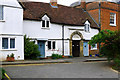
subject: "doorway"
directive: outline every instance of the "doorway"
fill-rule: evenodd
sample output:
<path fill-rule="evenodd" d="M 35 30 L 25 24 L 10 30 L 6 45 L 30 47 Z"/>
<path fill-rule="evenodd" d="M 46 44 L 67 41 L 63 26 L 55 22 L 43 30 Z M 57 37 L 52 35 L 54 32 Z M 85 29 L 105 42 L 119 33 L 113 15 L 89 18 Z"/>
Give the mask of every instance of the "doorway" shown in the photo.
<path fill-rule="evenodd" d="M 72 53 L 73 57 L 80 57 L 80 40 L 73 40 L 72 43 Z"/>
<path fill-rule="evenodd" d="M 45 41 L 38 41 L 39 50 L 41 55 L 40 58 L 45 58 Z"/>

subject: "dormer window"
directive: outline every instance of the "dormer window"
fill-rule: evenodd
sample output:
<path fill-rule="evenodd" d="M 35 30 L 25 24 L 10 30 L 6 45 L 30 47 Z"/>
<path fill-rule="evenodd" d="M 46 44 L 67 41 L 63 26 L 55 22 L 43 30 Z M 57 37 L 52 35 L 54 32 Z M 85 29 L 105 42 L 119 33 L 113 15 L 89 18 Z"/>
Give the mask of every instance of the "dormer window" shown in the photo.
<path fill-rule="evenodd" d="M 49 27 L 49 21 L 46 21 L 46 27 Z"/>
<path fill-rule="evenodd" d="M 116 14 L 114 13 L 110 13 L 110 25 L 112 26 L 116 26 Z"/>
<path fill-rule="evenodd" d="M 45 27 L 45 21 L 43 19 L 42 23 L 42 27 Z"/>
<path fill-rule="evenodd" d="M 3 7 L 4 6 L 0 5 L 0 20 L 3 20 Z"/>
<path fill-rule="evenodd" d="M 89 24 L 85 24 L 85 30 L 84 28 L 85 32 L 90 32 L 90 25 Z"/>
<path fill-rule="evenodd" d="M 85 23 L 84 30 L 86 32 L 90 32 L 90 24 L 87 20 Z"/>
<path fill-rule="evenodd" d="M 42 18 L 42 25 L 41 23 L 42 27 L 43 28 L 50 28 L 50 19 L 46 13 Z"/>
<path fill-rule="evenodd" d="M 42 27 L 45 28 L 49 28 L 49 21 L 43 20 L 42 23 Z"/>

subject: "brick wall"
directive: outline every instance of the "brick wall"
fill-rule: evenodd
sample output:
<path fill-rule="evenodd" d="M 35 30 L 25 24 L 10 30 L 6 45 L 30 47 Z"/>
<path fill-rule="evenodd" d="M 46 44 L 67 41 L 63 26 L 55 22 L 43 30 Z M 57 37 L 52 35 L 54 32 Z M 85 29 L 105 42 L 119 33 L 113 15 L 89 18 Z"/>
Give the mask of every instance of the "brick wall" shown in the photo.
<path fill-rule="evenodd" d="M 108 29 L 114 31 L 118 30 L 118 12 L 116 11 L 114 11 L 106 9 L 101 9 L 101 30 L 105 30 Z M 110 26 L 110 12 L 115 13 L 116 13 L 116 26 Z"/>
<path fill-rule="evenodd" d="M 100 14 L 100 20 L 101 22 L 100 21 L 101 26 L 101 30 L 103 30 L 108 29 L 113 31 L 120 30 L 120 5 L 117 4 L 112 2 L 101 2 L 101 3 L 100 7 L 101 5 L 100 12 L 100 13 L 99 12 L 99 3 L 97 2 L 90 2 L 92 3 L 87 3 L 86 5 L 86 9 L 90 15 L 95 19 L 93 20 L 97 20 L 96 21 L 99 25 L 99 14 Z M 116 13 L 116 26 L 110 26 L 110 12 L 115 13 Z"/>
<path fill-rule="evenodd" d="M 109 2 L 105 3 L 107 2 L 102 2 L 101 5 L 101 30 L 109 29 L 110 30 L 114 31 L 118 30 L 119 22 L 119 21 L 118 18 L 119 20 L 118 14 L 119 10 L 118 12 L 118 4 Z M 116 26 L 110 26 L 110 15 L 111 11 L 112 13 L 116 13 Z"/>

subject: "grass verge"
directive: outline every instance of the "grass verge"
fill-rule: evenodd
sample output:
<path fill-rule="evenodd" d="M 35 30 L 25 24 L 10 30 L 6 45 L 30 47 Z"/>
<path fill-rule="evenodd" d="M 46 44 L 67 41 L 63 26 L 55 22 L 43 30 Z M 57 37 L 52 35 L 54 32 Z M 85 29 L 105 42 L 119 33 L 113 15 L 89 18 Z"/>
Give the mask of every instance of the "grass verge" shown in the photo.
<path fill-rule="evenodd" d="M 0 68 L 0 72 L 1 80 L 3 80 L 5 77 L 4 73 L 7 72 L 2 68 Z"/>

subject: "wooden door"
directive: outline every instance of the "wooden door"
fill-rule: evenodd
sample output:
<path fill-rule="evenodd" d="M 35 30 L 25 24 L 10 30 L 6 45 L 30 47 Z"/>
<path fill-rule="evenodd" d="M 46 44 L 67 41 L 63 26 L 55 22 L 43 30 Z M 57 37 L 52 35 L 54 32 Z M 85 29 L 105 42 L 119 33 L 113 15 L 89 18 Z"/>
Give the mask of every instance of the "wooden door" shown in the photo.
<path fill-rule="evenodd" d="M 88 42 L 84 42 L 83 45 L 83 52 L 84 56 L 89 56 L 89 51 Z"/>
<path fill-rule="evenodd" d="M 80 57 L 80 41 L 78 40 L 73 40 L 72 43 L 72 53 L 73 57 Z"/>
<path fill-rule="evenodd" d="M 44 58 L 45 56 L 45 42 L 43 41 L 38 41 L 39 50 L 41 55 L 40 58 Z"/>

